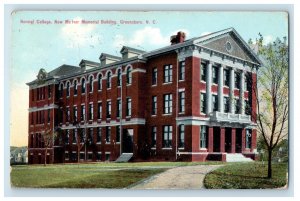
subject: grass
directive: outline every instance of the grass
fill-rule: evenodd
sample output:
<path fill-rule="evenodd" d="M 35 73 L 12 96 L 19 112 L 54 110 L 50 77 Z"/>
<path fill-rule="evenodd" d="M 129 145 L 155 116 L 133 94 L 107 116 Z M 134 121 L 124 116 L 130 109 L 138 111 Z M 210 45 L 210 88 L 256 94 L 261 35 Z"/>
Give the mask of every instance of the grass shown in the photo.
<path fill-rule="evenodd" d="M 162 172 L 170 168 L 180 166 L 214 164 L 220 164 L 220 162 L 205 162 L 207 163 L 199 162 L 142 162 L 140 163 L 100 163 L 78 164 L 59 164 L 43 166 L 44 165 L 26 165 L 12 166 L 11 177 L 11 185 L 14 187 L 47 188 L 125 188 L 151 176 Z"/>
<path fill-rule="evenodd" d="M 283 187 L 286 183 L 287 163 L 279 163 L 273 164 L 273 178 L 268 180 L 267 175 L 267 165 L 260 162 L 256 162 L 252 163 L 231 163 L 224 166 L 206 175 L 204 182 L 205 187 L 211 189 L 265 189 Z"/>

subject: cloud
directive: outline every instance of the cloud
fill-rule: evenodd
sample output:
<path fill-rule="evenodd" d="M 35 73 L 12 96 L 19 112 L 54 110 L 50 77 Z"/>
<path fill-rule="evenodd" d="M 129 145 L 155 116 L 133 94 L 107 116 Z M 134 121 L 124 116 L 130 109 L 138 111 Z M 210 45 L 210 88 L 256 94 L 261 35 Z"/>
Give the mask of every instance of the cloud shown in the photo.
<path fill-rule="evenodd" d="M 265 35 L 267 36 L 263 36 L 264 41 L 263 39 L 264 46 L 265 45 L 266 45 L 273 42 L 274 40 L 275 42 L 275 38 L 271 35 Z"/>
<path fill-rule="evenodd" d="M 96 26 L 95 24 L 67 24 L 62 27 L 61 32 L 63 38 L 66 43 L 67 48 L 72 48 L 80 46 L 80 47 L 85 46 L 93 46 L 102 42 L 102 36 L 98 34 L 92 32 L 95 30 Z M 80 21 L 81 23 L 82 18 L 78 17 L 77 17 L 72 20 Z"/>
<path fill-rule="evenodd" d="M 177 34 L 178 31 L 182 31 L 186 33 L 186 38 L 188 37 L 189 33 L 189 31 L 185 29 L 181 29 L 175 30 L 170 33 L 163 35 L 160 29 L 161 28 L 156 28 L 147 26 L 147 27 L 135 31 L 131 37 L 127 38 L 124 36 L 120 34 L 116 35 L 114 39 L 113 46 L 120 49 L 123 45 L 126 45 L 136 47 L 140 47 L 151 46 L 158 47 L 165 46 L 170 44 L 170 36 L 173 35 Z"/>

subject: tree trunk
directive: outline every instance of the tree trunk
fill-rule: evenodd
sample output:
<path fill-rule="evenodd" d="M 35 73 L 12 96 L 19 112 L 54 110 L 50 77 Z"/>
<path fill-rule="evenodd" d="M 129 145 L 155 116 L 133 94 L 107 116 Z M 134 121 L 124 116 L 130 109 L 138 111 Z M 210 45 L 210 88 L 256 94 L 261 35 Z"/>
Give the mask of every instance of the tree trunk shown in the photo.
<path fill-rule="evenodd" d="M 47 147 L 45 148 L 44 161 L 44 166 L 46 166 L 47 160 Z"/>
<path fill-rule="evenodd" d="M 272 149 L 268 149 L 268 178 L 271 179 L 272 177 Z"/>

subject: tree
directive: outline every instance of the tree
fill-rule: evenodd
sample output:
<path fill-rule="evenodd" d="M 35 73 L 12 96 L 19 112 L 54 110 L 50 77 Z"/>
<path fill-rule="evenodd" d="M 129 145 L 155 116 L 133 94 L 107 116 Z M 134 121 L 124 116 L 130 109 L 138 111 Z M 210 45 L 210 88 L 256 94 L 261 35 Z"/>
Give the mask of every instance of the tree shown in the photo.
<path fill-rule="evenodd" d="M 42 138 L 45 150 L 44 151 L 44 166 L 46 166 L 47 162 L 47 156 L 48 148 L 52 147 L 54 143 L 54 139 L 55 139 L 57 135 L 57 131 L 53 132 L 51 128 L 46 128 L 42 133 Z"/>
<path fill-rule="evenodd" d="M 257 104 L 257 116 L 258 132 L 262 137 L 266 146 L 268 157 L 268 178 L 272 178 L 272 152 L 280 142 L 288 136 L 288 46 L 286 43 L 286 37 L 282 40 L 278 39 L 272 43 L 265 45 L 263 45 L 264 40 L 261 34 L 259 34 L 259 40 L 256 41 L 258 46 L 258 55 L 261 59 L 263 63 L 262 67 L 257 72 L 258 79 L 257 84 L 257 88 L 255 92 Z"/>

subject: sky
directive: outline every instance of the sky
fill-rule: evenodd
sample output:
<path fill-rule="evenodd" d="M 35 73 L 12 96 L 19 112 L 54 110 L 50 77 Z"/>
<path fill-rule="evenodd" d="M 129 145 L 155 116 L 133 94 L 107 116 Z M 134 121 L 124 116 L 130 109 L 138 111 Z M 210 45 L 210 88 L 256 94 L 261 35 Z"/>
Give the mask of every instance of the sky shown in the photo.
<path fill-rule="evenodd" d="M 78 66 L 82 58 L 83 59 L 99 62 L 99 57 L 101 53 L 106 53 L 121 56 L 120 51 L 123 45 L 147 51 L 169 45 L 170 36 L 180 31 L 185 31 L 187 40 L 188 39 L 232 27 L 237 31 L 246 42 L 251 38 L 254 42 L 260 32 L 263 35 L 265 43 L 274 41 L 277 37 L 281 38 L 288 35 L 288 13 L 280 12 L 173 12 L 168 11 L 162 12 L 126 12 L 72 11 L 67 12 L 65 11 L 21 11 L 12 13 L 11 18 L 12 20 L 11 45 L 10 90 L 10 144 L 16 146 L 22 146 L 27 145 L 28 125 L 28 101 L 29 99 L 27 82 L 34 80 L 40 68 L 44 68 L 48 72 L 63 64 Z M 84 20 L 91 21 L 103 20 L 107 24 L 68 24 L 64 22 L 67 20 L 75 22 Z M 122 24 L 121 21 L 141 21 L 143 24 Z M 44 22 L 51 22 L 51 24 L 38 24 L 37 21 Z M 55 20 L 63 22 L 55 24 Z M 28 23 L 34 21 L 34 24 Z"/>

